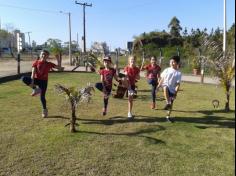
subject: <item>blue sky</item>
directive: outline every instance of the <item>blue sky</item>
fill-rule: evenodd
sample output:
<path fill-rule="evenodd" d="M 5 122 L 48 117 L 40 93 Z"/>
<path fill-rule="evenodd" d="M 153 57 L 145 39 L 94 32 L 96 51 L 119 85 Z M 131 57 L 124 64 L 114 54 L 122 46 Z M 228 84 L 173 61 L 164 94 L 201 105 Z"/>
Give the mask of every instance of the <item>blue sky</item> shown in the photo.
<path fill-rule="evenodd" d="M 133 36 L 138 35 L 144 32 L 148 32 L 156 30 L 162 31 L 163 30 L 169 31 L 168 25 L 172 17 L 176 16 L 180 21 L 180 25 L 184 28 L 186 26 L 189 32 L 193 28 L 198 28 L 202 29 L 206 27 L 210 30 L 212 28 L 216 29 L 218 27 L 223 28 L 223 0 L 118 0 L 90 0 L 84 1 L 76 0 L 79 2 L 85 2 L 92 3 L 93 7 L 86 7 L 86 17 L 87 21 L 86 25 L 87 29 L 87 48 L 95 41 L 101 42 L 106 41 L 111 48 L 120 47 L 125 48 L 127 41 L 133 40 Z M 2 27 L 10 29 L 12 25 L 15 28 L 19 29 L 23 32 L 31 31 L 31 39 L 36 41 L 38 45 L 41 44 L 49 38 L 56 38 L 65 41 L 69 41 L 68 26 L 68 16 L 60 13 L 58 11 L 71 12 L 72 24 L 72 39 L 76 41 L 78 32 L 79 40 L 80 44 L 83 33 L 83 25 L 82 6 L 76 5 L 74 0 L 4 0 L 0 0 L 0 16 Z M 235 22 L 235 0 L 227 0 L 227 26 L 229 27 Z M 45 11 L 31 10 L 33 9 L 39 9 Z M 13 6 L 14 6 L 23 8 L 13 8 Z"/>

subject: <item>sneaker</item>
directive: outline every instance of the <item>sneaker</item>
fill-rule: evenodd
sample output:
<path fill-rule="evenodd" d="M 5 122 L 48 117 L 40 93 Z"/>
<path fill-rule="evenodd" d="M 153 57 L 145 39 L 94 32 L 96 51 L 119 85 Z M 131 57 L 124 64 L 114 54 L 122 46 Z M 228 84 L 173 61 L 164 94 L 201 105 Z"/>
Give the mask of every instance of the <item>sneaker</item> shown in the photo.
<path fill-rule="evenodd" d="M 131 89 L 129 89 L 128 92 L 128 96 L 134 96 L 135 92 Z"/>
<path fill-rule="evenodd" d="M 107 114 L 107 110 L 104 108 L 103 107 L 102 115 L 105 116 Z"/>
<path fill-rule="evenodd" d="M 44 118 L 48 117 L 48 110 L 47 109 L 43 109 L 42 114 L 43 119 Z"/>
<path fill-rule="evenodd" d="M 166 120 L 167 122 L 174 123 L 174 119 L 169 117 L 170 116 L 166 116 Z"/>
<path fill-rule="evenodd" d="M 128 119 L 133 119 L 133 116 L 131 112 L 129 112 L 128 115 Z"/>
<path fill-rule="evenodd" d="M 166 104 L 166 107 L 165 105 L 164 110 L 168 110 L 171 109 L 171 104 Z"/>
<path fill-rule="evenodd" d="M 153 102 L 151 105 L 151 109 L 155 109 L 156 107 L 155 103 Z"/>
<path fill-rule="evenodd" d="M 31 93 L 31 96 L 35 96 L 40 94 L 41 93 L 41 89 L 40 88 L 36 88 L 32 90 L 34 91 Z"/>

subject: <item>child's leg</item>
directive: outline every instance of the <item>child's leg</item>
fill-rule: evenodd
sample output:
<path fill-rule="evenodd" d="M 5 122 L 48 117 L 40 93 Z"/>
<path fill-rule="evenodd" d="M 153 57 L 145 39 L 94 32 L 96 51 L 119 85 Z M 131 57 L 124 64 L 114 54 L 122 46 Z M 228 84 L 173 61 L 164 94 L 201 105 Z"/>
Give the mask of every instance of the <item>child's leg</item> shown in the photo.
<path fill-rule="evenodd" d="M 164 88 L 163 86 L 165 101 L 166 99 L 166 104 L 171 104 L 169 96 L 169 89 L 166 85 Z"/>
<path fill-rule="evenodd" d="M 104 97 L 104 106 L 102 114 L 105 116 L 107 114 L 107 110 L 108 102 L 109 98 L 105 96 Z"/>
<path fill-rule="evenodd" d="M 26 84 L 28 86 L 29 86 L 34 89 L 36 88 L 36 86 L 31 84 L 32 82 L 32 81 L 31 77 L 23 76 L 21 78 L 22 82 Z"/>
<path fill-rule="evenodd" d="M 99 91 L 103 91 L 103 85 L 100 81 L 99 83 L 96 83 L 95 86 Z"/>
<path fill-rule="evenodd" d="M 109 97 L 111 93 L 112 87 L 105 87 L 105 90 L 102 91 L 106 91 L 104 93 L 104 102 L 103 115 L 106 115 L 107 111 Z"/>
<path fill-rule="evenodd" d="M 108 103 L 109 98 L 105 96 L 104 99 L 104 108 L 107 109 Z"/>
<path fill-rule="evenodd" d="M 47 81 L 45 80 L 40 80 L 39 83 L 39 88 L 41 89 L 41 93 L 40 98 L 44 111 L 45 110 L 47 109 L 46 102 L 46 97 L 47 85 Z"/>
<path fill-rule="evenodd" d="M 131 113 L 132 112 L 133 104 L 133 96 L 129 96 L 128 99 L 128 113 Z"/>
<path fill-rule="evenodd" d="M 128 118 L 132 118 L 133 116 L 132 115 L 133 101 L 133 93 L 135 89 L 135 85 L 131 85 L 128 91 L 129 91 L 128 94 L 129 95 L 128 98 Z"/>
<path fill-rule="evenodd" d="M 172 123 L 174 122 L 174 118 L 169 117 L 171 116 L 171 114 L 173 106 L 174 99 L 171 97 L 171 105 L 168 111 L 167 112 L 166 120 L 169 122 L 173 122 Z"/>
<path fill-rule="evenodd" d="M 153 82 L 152 87 L 152 100 L 154 104 L 156 101 L 156 93 L 157 83 L 155 82 Z"/>

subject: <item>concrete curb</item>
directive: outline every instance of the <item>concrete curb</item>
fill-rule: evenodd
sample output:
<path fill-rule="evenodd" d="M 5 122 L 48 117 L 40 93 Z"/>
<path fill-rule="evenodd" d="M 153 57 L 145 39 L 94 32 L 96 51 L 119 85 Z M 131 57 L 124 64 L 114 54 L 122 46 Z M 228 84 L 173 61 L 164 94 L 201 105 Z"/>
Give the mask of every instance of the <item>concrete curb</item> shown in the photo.
<path fill-rule="evenodd" d="M 30 76 L 31 74 L 31 72 L 25 72 L 27 73 L 23 73 L 16 75 L 14 75 L 3 77 L 0 78 L 0 84 L 3 83 L 16 80 L 20 79 L 22 76 Z"/>

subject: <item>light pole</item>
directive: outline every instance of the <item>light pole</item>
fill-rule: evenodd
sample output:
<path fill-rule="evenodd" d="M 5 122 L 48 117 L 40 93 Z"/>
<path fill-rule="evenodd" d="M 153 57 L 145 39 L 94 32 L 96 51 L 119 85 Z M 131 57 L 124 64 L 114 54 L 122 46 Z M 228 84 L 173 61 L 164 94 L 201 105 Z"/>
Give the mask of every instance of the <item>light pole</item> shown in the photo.
<path fill-rule="evenodd" d="M 224 26 L 223 35 L 224 33 L 223 38 L 223 51 L 225 57 L 226 47 L 226 29 L 227 31 L 226 26 L 226 0 L 224 0 Z"/>
<path fill-rule="evenodd" d="M 159 48 L 160 54 L 159 64 L 161 67 L 162 63 L 163 55 L 162 48 Z"/>
<path fill-rule="evenodd" d="M 67 15 L 68 15 L 69 27 L 69 55 L 70 65 L 72 65 L 72 61 L 71 48 L 71 13 L 69 12 L 65 12 L 61 11 L 59 12 Z"/>
<path fill-rule="evenodd" d="M 31 45 L 30 34 L 31 33 L 33 32 L 24 32 L 28 34 L 29 46 L 31 57 L 33 59 L 32 49 Z"/>

